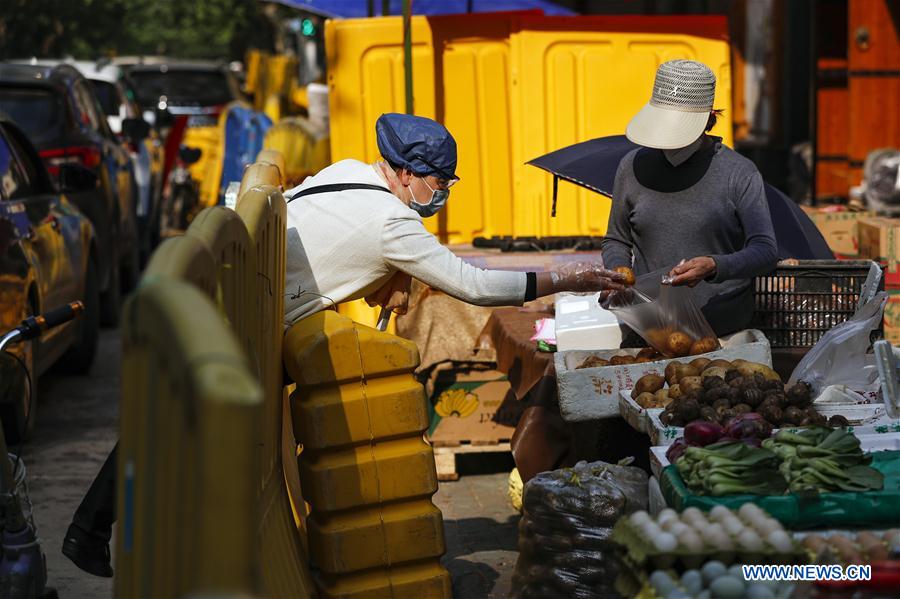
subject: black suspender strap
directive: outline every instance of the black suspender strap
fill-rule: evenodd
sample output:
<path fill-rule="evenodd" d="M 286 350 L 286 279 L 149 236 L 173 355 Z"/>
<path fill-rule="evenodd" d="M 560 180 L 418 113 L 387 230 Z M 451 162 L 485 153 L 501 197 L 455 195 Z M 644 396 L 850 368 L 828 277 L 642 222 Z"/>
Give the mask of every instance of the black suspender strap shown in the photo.
<path fill-rule="evenodd" d="M 359 183 L 347 183 L 345 184 L 332 184 L 316 186 L 302 190 L 290 197 L 287 201 L 287 204 L 300 197 L 321 193 L 338 192 L 355 189 L 379 191 L 394 195 L 388 188 L 382 186 Z"/>

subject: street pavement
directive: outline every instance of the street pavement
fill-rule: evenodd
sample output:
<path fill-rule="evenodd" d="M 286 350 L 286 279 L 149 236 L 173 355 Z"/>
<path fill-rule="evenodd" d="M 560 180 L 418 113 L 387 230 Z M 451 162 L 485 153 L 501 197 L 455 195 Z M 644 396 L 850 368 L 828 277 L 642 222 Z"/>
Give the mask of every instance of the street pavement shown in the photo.
<path fill-rule="evenodd" d="M 78 504 L 115 442 L 117 430 L 121 348 L 117 331 L 102 330 L 96 363 L 89 376 L 68 376 L 50 372 L 38 381 L 38 413 L 34 434 L 23 450 L 34 514 L 42 547 L 47 557 L 49 584 L 57 589 L 61 598 L 93 597 L 98 599 L 112 596 L 112 581 L 91 576 L 80 571 L 60 552 L 63 536 Z M 459 482 L 442 483 L 434 501 L 443 511 L 448 552 L 442 560 L 452 576 L 455 597 L 462 599 L 507 598 L 513 568 L 515 564 L 518 516 L 510 506 L 506 497 L 506 472 L 492 474 L 463 475 Z"/>

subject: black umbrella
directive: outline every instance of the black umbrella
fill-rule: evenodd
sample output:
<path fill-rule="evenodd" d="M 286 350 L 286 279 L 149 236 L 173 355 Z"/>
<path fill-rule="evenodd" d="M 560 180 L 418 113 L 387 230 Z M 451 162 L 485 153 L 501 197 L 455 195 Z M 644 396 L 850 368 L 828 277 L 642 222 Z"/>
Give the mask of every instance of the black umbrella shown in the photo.
<path fill-rule="evenodd" d="M 567 180 L 612 198 L 612 191 L 616 172 L 621 159 L 629 152 L 638 147 L 624 136 L 620 135 L 593 139 L 566 147 L 532 160 L 527 163 L 545 170 L 554 175 L 552 216 L 555 216 L 558 184 L 559 179 Z M 803 210 L 792 200 L 779 190 L 766 183 L 765 189 L 778 249 L 779 259 L 834 259 L 833 254 L 819 231 Z"/>

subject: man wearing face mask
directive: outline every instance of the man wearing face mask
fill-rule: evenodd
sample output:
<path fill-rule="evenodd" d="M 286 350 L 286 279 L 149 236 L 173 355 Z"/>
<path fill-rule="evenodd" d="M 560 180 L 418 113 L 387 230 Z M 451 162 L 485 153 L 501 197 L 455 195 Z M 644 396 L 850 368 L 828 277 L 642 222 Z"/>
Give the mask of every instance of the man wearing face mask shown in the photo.
<path fill-rule="evenodd" d="M 361 298 L 401 314 L 405 313 L 411 276 L 466 303 L 488 306 L 515 305 L 560 291 L 595 291 L 621 288 L 622 275 L 602 269 L 599 264 L 571 263 L 552 272 L 532 273 L 479 269 L 468 264 L 445 247 L 424 226 L 422 219 L 434 216 L 448 200 L 452 186 L 459 180 L 455 173 L 457 159 L 456 142 L 446 128 L 431 119 L 403 114 L 384 114 L 376 122 L 377 145 L 384 160 L 371 164 L 347 159 L 331 165 L 284 194 L 288 203 L 287 224 L 287 289 L 285 325 L 289 324 L 338 303 Z"/>
<path fill-rule="evenodd" d="M 632 119 L 625 132 L 629 140 L 641 146 L 624 157 L 617 170 L 608 227 L 602 248 L 606 267 L 633 266 L 636 275 L 671 269 L 672 285 L 698 286 L 694 295 L 713 328 L 721 335 L 748 327 L 753 311 L 751 278 L 771 271 L 777 263 L 777 248 L 762 179 L 754 164 L 722 144 L 721 138 L 708 135 L 717 120 L 713 106 L 716 78 L 707 65 L 691 60 L 674 60 L 659 65 L 650 102 Z"/>

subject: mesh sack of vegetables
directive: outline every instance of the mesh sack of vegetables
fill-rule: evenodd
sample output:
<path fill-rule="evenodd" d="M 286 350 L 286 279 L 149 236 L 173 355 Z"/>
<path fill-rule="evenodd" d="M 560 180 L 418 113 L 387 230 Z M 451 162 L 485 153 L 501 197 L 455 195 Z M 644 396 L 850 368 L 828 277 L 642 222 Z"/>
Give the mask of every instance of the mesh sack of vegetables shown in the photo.
<path fill-rule="evenodd" d="M 539 474 L 526 484 L 523 496 L 523 515 L 519 525 L 519 555 L 512 581 L 511 599 L 589 599 L 618 596 L 613 587 L 618 572 L 613 544 L 608 540 L 615 522 L 622 516 L 648 507 L 647 474 L 638 468 L 601 462 L 580 462 L 573 467 Z"/>

